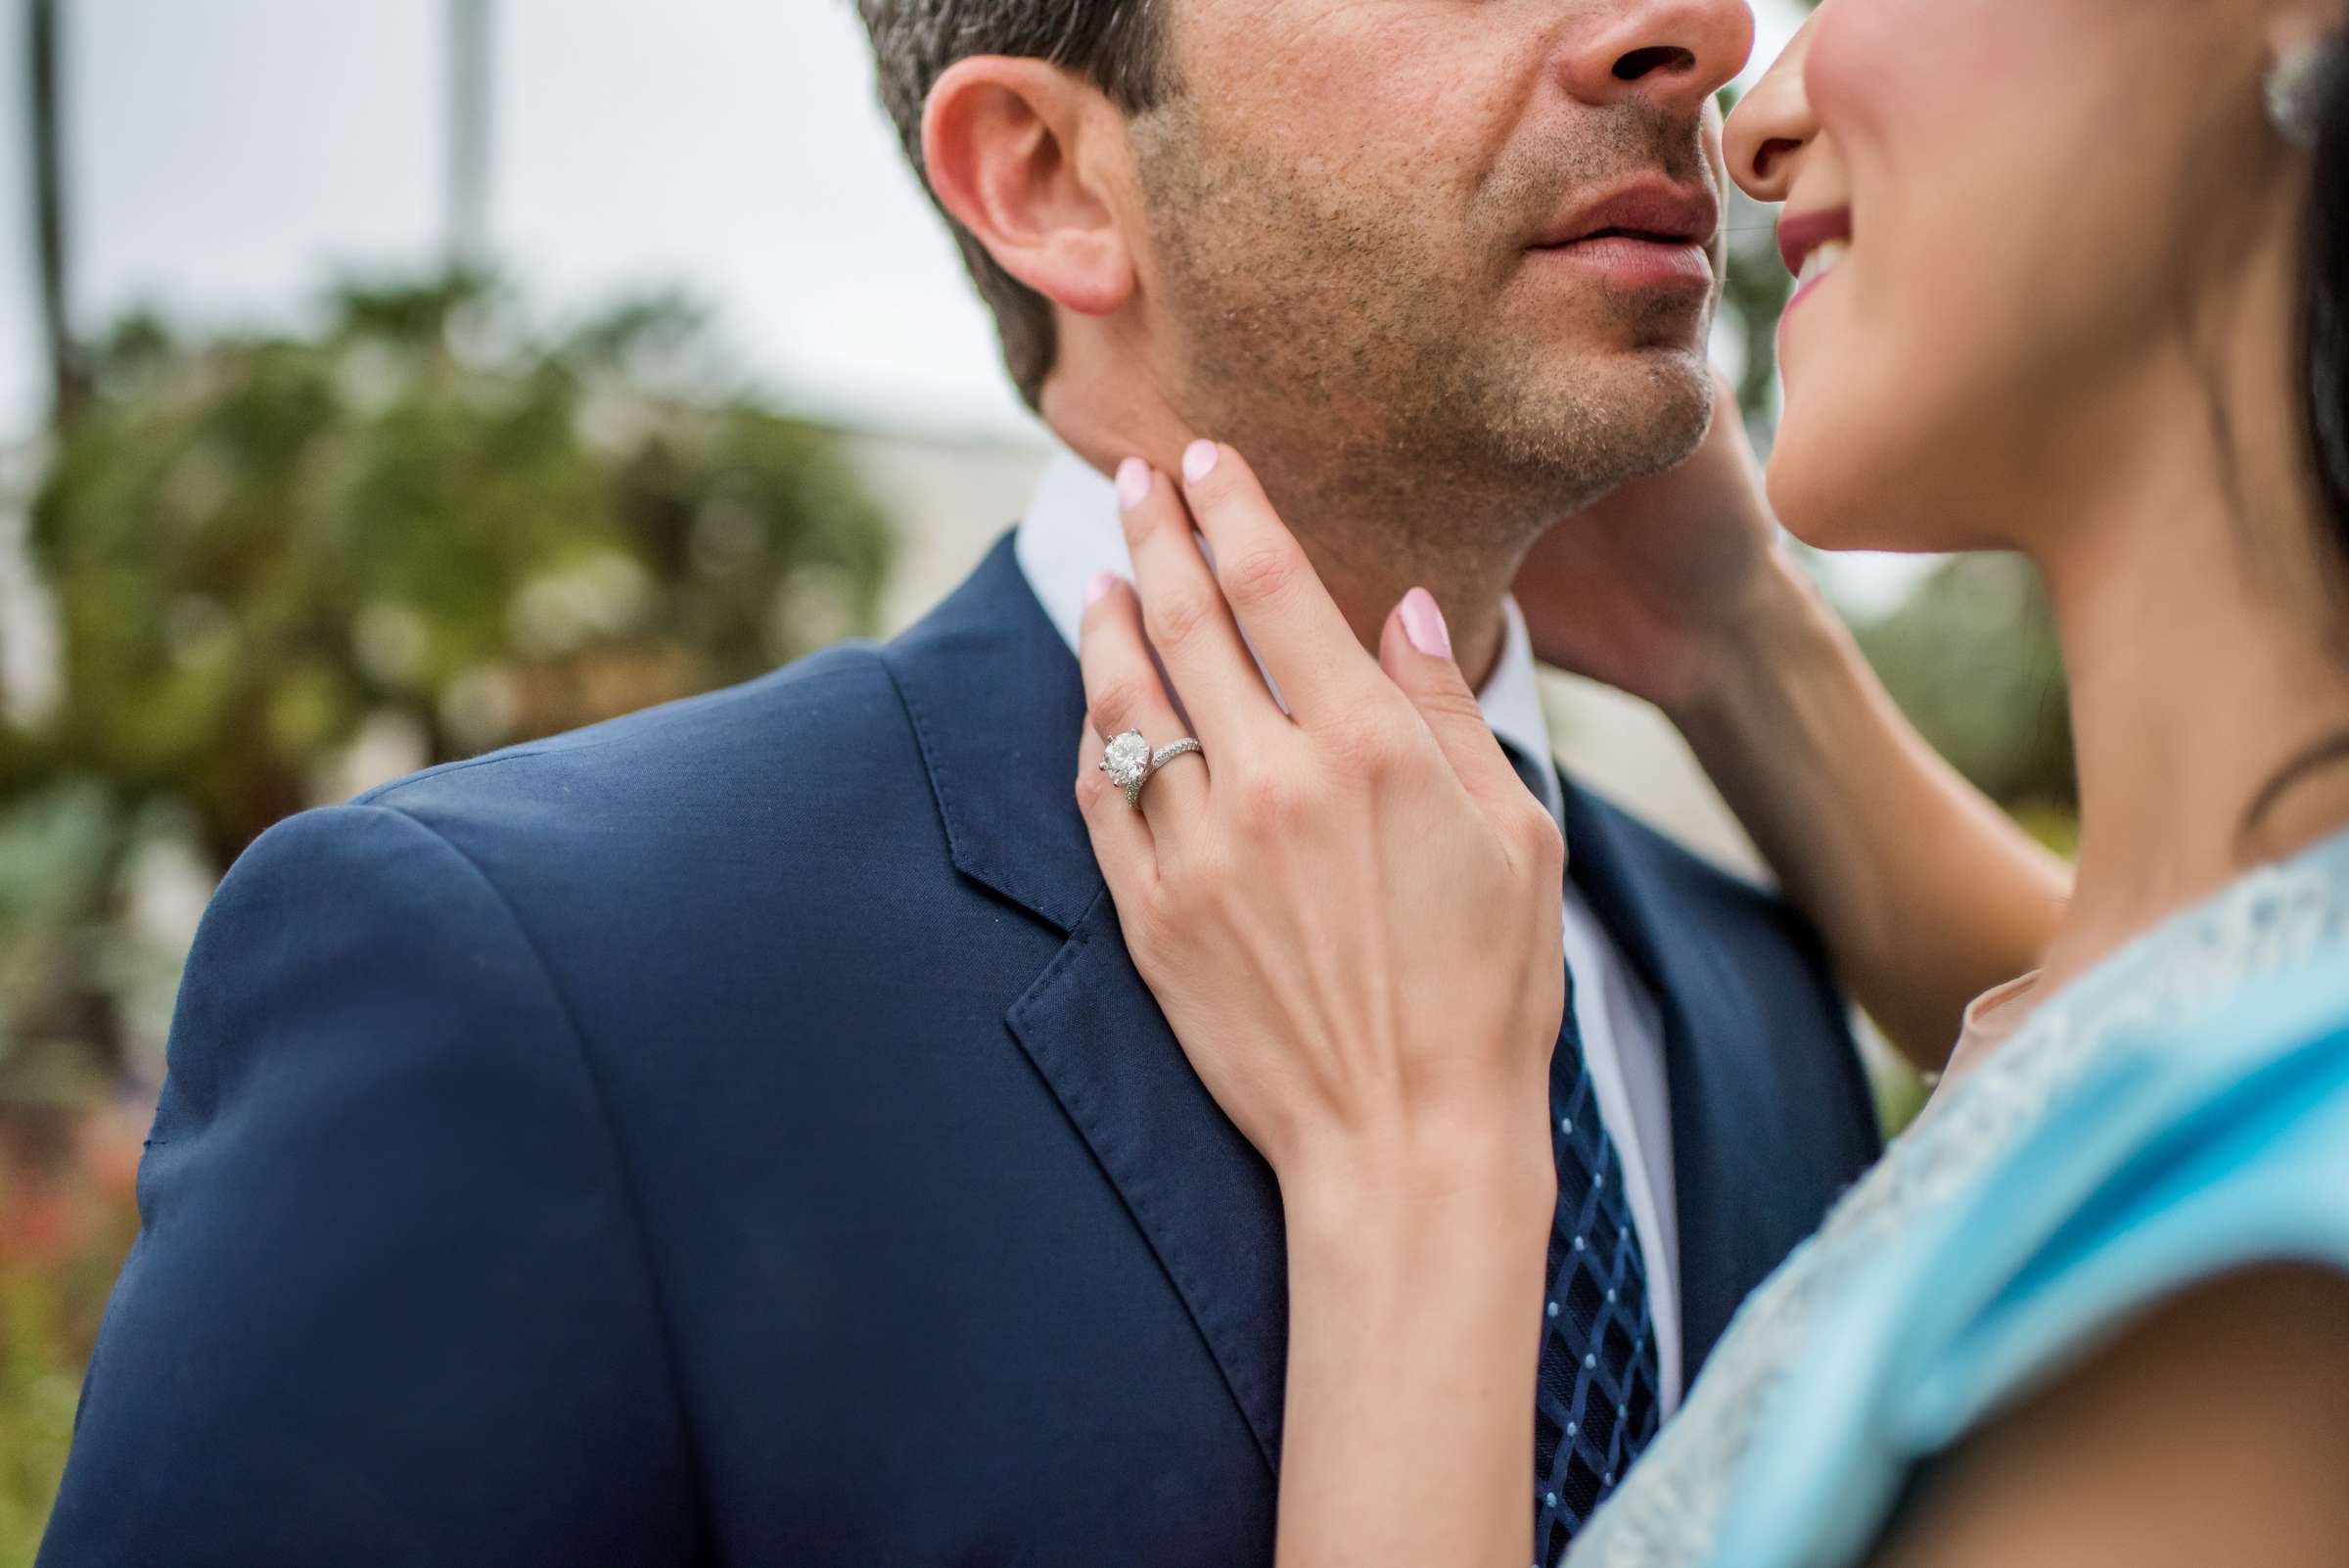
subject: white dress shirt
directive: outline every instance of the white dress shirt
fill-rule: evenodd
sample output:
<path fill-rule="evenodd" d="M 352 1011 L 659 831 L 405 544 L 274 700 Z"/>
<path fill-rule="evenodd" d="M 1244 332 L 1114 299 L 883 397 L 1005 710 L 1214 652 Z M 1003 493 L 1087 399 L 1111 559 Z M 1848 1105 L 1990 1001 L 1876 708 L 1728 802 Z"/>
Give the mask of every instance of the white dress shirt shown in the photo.
<path fill-rule="evenodd" d="M 1677 1229 L 1667 1077 L 1657 1002 L 1570 881 L 1563 893 L 1564 955 L 1574 980 L 1574 1006 L 1594 1097 L 1625 1168 L 1628 1201 L 1641 1247 L 1658 1350 L 1660 1417 L 1671 1416 L 1682 1396 Z M 1040 604 L 1073 651 L 1077 647 L 1086 586 L 1105 570 L 1131 580 L 1132 572 L 1112 482 L 1067 448 L 1056 446 L 1015 538 L 1015 556 Z M 1505 640 L 1498 662 L 1478 697 L 1484 715 L 1499 738 L 1536 760 L 1553 757 L 1526 624 L 1513 599 L 1504 602 Z M 1554 815 L 1562 815 L 1563 800 L 1554 771 L 1544 770 L 1545 801 Z"/>

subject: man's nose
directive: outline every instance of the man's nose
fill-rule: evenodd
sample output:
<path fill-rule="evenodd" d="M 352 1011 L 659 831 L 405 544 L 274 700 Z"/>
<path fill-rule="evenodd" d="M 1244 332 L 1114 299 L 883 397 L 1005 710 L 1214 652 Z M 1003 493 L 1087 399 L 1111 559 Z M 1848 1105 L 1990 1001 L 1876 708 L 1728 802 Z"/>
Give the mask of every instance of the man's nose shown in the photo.
<path fill-rule="evenodd" d="M 1596 105 L 1642 99 L 1670 113 L 1691 115 L 1744 68 L 1754 44 L 1754 20 L 1746 0 L 1618 0 L 1601 24 L 1576 40 L 1562 65 L 1566 86 L 1579 99 Z"/>

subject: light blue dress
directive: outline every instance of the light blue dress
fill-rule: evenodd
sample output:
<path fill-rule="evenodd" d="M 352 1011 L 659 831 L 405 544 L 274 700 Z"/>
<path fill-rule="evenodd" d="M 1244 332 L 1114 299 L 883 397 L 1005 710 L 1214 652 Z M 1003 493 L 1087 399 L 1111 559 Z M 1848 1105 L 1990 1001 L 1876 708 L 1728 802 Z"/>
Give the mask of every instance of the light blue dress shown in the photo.
<path fill-rule="evenodd" d="M 1677 1418 L 1569 1553 L 1571 1568 L 1846 1568 L 1865 1560 L 1913 1466 L 2067 1369 L 2148 1307 L 2193 1283 L 2259 1262 L 2309 1262 L 2349 1271 L 2349 833 L 2241 878 L 2039 1003 L 2012 1038 L 1948 1089 L 1742 1310 Z"/>

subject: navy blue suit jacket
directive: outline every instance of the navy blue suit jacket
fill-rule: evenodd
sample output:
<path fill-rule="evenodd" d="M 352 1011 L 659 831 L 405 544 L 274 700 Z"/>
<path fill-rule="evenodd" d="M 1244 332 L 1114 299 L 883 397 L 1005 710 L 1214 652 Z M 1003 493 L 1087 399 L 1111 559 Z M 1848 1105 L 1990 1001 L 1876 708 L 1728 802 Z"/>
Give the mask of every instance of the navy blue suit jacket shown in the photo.
<path fill-rule="evenodd" d="M 238 859 L 206 912 L 183 982 L 140 1197 L 145 1225 L 108 1308 L 44 1565 L 540 1564 L 1241 1564 L 1269 1561 L 1286 1326 L 1282 1221 L 1270 1175 L 1195 1079 L 1127 954 L 1072 800 L 1082 698 L 1078 670 L 1003 543 L 943 608 L 893 643 L 845 645 L 739 686 L 424 772 L 275 825 Z M 1734 1307 L 1877 1150 L 1868 1099 L 1815 939 L 1788 910 L 1577 791 L 1570 805 L 1573 875 L 1664 1000 L 1689 1368 L 1699 1365 Z"/>

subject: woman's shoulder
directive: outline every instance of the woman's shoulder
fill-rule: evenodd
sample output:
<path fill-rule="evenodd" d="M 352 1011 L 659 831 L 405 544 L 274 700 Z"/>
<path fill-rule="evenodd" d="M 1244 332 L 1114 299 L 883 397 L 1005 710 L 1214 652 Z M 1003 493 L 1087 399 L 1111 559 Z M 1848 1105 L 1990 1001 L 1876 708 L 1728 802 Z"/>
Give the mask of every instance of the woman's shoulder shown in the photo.
<path fill-rule="evenodd" d="M 2203 1282 L 2271 1263 L 2349 1269 L 2349 967 L 2337 946 L 2326 957 L 2236 991 L 2223 1007 L 2112 1041 L 2026 1134 L 1999 1156 L 1964 1196 L 1902 1240 L 1819 1320 L 1768 1423 L 1774 1435 L 1740 1478 L 1722 1542 L 1737 1542 L 1740 1564 L 1854 1562 L 1874 1539 L 1914 1467 L 2062 1375 L 2135 1318 Z"/>

